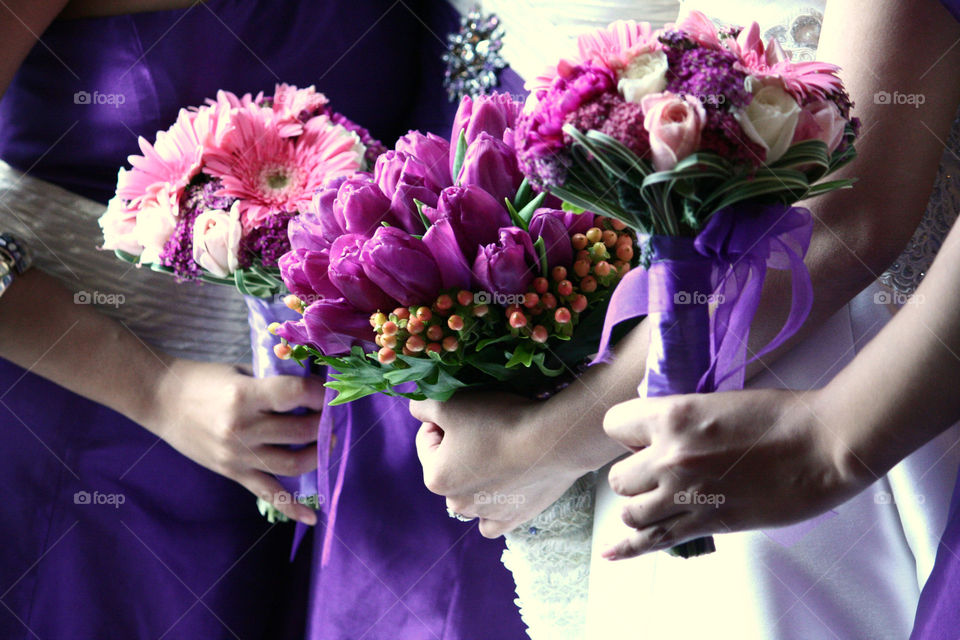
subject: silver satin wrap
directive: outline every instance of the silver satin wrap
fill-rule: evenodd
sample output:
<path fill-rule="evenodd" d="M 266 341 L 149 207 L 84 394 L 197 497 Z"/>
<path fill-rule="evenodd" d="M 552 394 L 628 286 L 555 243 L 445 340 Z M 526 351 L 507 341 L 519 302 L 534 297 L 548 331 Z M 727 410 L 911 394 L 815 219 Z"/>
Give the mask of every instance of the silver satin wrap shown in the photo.
<path fill-rule="evenodd" d="M 34 255 L 34 266 L 55 277 L 74 293 L 77 304 L 94 304 L 100 311 L 118 320 L 152 349 L 195 360 L 248 364 L 251 358 L 246 304 L 233 287 L 187 282 L 178 283 L 172 276 L 123 263 L 110 251 L 97 250 L 103 241 L 97 219 L 105 210 L 105 205 L 70 192 L 50 183 L 27 176 L 0 161 L 0 230 L 11 232 L 29 246 Z"/>

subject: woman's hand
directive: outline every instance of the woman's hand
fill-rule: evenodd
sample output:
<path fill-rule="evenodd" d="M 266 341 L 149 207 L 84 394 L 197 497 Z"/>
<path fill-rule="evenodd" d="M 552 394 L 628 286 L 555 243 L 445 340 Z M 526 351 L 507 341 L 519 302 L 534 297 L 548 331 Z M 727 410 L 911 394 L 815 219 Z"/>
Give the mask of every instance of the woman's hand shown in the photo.
<path fill-rule="evenodd" d="M 310 525 L 316 524 L 316 513 L 309 507 L 296 503 L 273 475 L 294 476 L 317 469 L 317 413 L 301 416 L 277 415 L 299 407 L 321 411 L 324 403 L 324 388 L 321 380 L 291 376 L 280 376 L 261 379 L 252 378 L 227 365 L 203 363 L 186 360 L 173 360 L 162 378 L 142 420 L 143 425 L 193 461 L 240 484 L 257 496 L 269 502 L 288 517 Z M 280 445 L 311 445 L 294 451 Z"/>
<path fill-rule="evenodd" d="M 848 499 L 875 479 L 868 473 L 851 472 L 848 468 L 850 450 L 830 428 L 819 420 L 820 392 L 802 393 L 773 390 L 677 396 L 634 400 L 617 405 L 607 413 L 604 424 L 607 434 L 636 452 L 613 466 L 609 474 L 610 485 L 617 494 L 630 497 L 621 517 L 636 533 L 603 552 L 605 558 L 617 560 L 672 547 L 678 543 L 708 534 L 785 525 L 813 517 Z"/>
<path fill-rule="evenodd" d="M 411 414 L 423 422 L 416 439 L 417 450 L 424 472 L 424 482 L 432 492 L 446 496 L 448 509 L 465 516 L 480 519 L 480 532 L 487 538 L 498 537 L 536 516 L 558 499 L 575 480 L 587 471 L 557 456 L 554 448 L 558 441 L 536 418 L 541 404 L 508 394 L 483 392 L 464 392 L 444 404 L 432 401 L 411 402 Z"/>

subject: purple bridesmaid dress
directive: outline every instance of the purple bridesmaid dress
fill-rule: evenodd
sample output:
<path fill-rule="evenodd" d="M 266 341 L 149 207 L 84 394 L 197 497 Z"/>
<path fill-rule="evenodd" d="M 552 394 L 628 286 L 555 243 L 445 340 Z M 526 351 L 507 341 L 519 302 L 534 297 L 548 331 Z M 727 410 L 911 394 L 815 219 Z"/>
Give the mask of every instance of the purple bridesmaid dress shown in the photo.
<path fill-rule="evenodd" d="M 253 508 L 253 497 L 238 485 L 196 465 L 134 423 L 6 361 L 0 359 L 0 533 L 0 638 L 107 639 L 304 638 L 307 618 L 314 638 L 520 638 L 524 634 L 512 600 L 513 581 L 499 563 L 500 545 L 446 516 L 443 500 L 425 490 L 412 442 L 417 426 L 401 403 L 379 397 L 330 411 L 331 421 L 353 424 L 355 436 L 331 560 L 324 569 L 311 565 L 306 542 L 293 565 L 288 562 L 293 527 L 268 525 Z M 452 16 L 428 16 L 444 3 L 428 1 L 356 0 L 350 2 L 287 0 L 283 2 L 211 0 L 187 9 L 54 23 L 30 54 L 0 103 L 0 158 L 30 174 L 105 203 L 112 191 L 117 169 L 135 149 L 135 135 L 148 136 L 172 122 L 179 107 L 199 103 L 221 87 L 238 93 L 270 89 L 277 81 L 318 86 L 339 110 L 387 142 L 414 126 L 446 132 L 451 116 L 441 88 L 437 37 L 450 29 Z M 124 96 L 122 104 L 95 104 L 77 92 Z M 123 504 L 85 503 L 82 494 L 124 497 Z"/>

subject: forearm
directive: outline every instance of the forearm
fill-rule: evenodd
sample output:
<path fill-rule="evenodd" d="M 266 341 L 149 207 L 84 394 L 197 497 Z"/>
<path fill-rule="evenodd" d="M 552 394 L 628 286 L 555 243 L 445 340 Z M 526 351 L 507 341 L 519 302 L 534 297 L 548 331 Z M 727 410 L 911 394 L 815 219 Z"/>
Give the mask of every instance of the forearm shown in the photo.
<path fill-rule="evenodd" d="M 863 121 L 856 160 L 835 175 L 858 180 L 852 189 L 834 192 L 805 203 L 815 217 L 814 233 L 806 261 L 814 285 L 814 304 L 805 326 L 785 347 L 750 369 L 749 376 L 772 364 L 788 348 L 809 335 L 889 266 L 902 251 L 924 214 L 948 134 L 960 100 L 960 87 L 954 77 L 960 49 L 953 46 L 960 35 L 960 27 L 936 0 L 905 3 L 892 0 L 879 0 L 866 12 L 858 0 L 831 0 L 821 34 L 818 58 L 842 66 L 841 76 L 856 106 L 853 113 Z M 790 279 L 781 272 L 768 272 L 763 301 L 751 329 L 750 348 L 754 352 L 771 340 L 782 325 L 790 305 Z M 883 92 L 918 97 L 900 104 L 875 100 Z"/>
<path fill-rule="evenodd" d="M 560 462 L 585 472 L 598 468 L 629 450 L 605 435 L 602 426 L 604 414 L 614 405 L 637 397 L 637 387 L 643 379 L 649 336 L 645 323 L 636 327 L 616 346 L 614 359 L 611 363 L 595 365 L 563 391 L 536 408 L 539 424 L 548 433 L 544 441 L 557 443 L 550 451 Z"/>
<path fill-rule="evenodd" d="M 92 306 L 74 304 L 71 294 L 54 279 L 35 268 L 17 279 L 0 299 L 0 356 L 13 362 L 74 392 L 110 407 L 138 422 L 142 423 L 162 376 L 173 359 L 161 353 L 151 350 L 121 324 L 99 313 Z"/>
<path fill-rule="evenodd" d="M 956 284 L 960 281 L 960 229 L 954 226 L 935 263 L 914 298 L 845 370 L 841 372 L 817 397 L 813 406 L 816 417 L 835 438 L 834 448 L 841 467 L 854 474 L 877 477 L 960 418 L 960 396 L 955 385 L 960 376 L 960 295 Z"/>

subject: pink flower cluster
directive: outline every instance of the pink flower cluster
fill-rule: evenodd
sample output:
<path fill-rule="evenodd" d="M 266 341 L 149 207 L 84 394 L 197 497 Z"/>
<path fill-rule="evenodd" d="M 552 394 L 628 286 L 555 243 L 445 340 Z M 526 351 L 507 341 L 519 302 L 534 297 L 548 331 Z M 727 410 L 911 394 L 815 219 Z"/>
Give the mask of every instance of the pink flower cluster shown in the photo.
<path fill-rule="evenodd" d="M 314 89 L 278 83 L 272 95 L 239 96 L 223 90 L 201 107 L 182 109 L 171 128 L 157 133 L 154 143 L 139 138 L 141 154 L 129 156 L 130 168 L 119 171 L 116 195 L 99 221 L 104 235 L 103 249 L 119 250 L 138 258 L 139 264 L 159 264 L 173 269 L 181 278 L 195 278 L 206 272 L 223 279 L 257 261 L 270 268 L 288 247 L 286 223 L 310 204 L 316 190 L 331 178 L 350 175 L 364 167 L 371 152 L 379 154 L 383 147 L 361 128 L 330 109 L 326 97 Z"/>
<path fill-rule="evenodd" d="M 775 162 L 796 142 L 813 139 L 824 142 L 831 153 L 841 146 L 848 123 L 851 104 L 837 75 L 838 67 L 821 62 L 792 62 L 773 38 L 765 47 L 756 22 L 745 29 L 720 31 L 700 12 L 691 12 L 679 23 L 654 32 L 648 24 L 622 20 L 580 38 L 577 55 L 563 61 L 527 86 L 532 91 L 518 125 L 518 151 L 522 169 L 540 189 L 564 184 L 571 161 L 571 138 L 562 130 L 569 125 L 584 133 L 593 129 L 613 137 L 659 171 L 672 169 L 678 162 L 696 151 L 712 151 L 747 169 Z"/>

